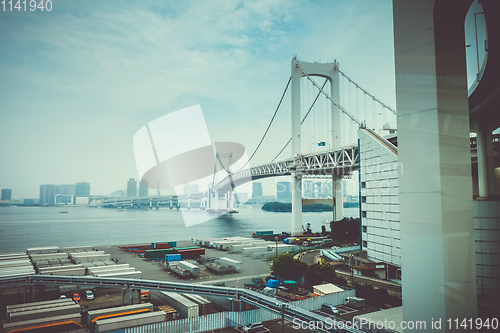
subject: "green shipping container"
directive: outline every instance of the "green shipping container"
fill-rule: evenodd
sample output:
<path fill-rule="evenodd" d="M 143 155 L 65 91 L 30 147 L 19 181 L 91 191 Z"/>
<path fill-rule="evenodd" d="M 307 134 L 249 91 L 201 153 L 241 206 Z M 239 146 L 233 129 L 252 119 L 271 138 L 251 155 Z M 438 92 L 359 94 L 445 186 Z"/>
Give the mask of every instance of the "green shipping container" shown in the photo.
<path fill-rule="evenodd" d="M 144 253 L 144 257 L 147 258 L 163 258 L 168 254 L 176 254 L 177 252 L 178 251 L 174 248 L 168 248 L 168 249 L 148 250 L 147 249 Z"/>
<path fill-rule="evenodd" d="M 183 250 L 198 249 L 202 247 L 194 246 L 196 247 L 190 247 L 176 248 L 176 250 Z"/>

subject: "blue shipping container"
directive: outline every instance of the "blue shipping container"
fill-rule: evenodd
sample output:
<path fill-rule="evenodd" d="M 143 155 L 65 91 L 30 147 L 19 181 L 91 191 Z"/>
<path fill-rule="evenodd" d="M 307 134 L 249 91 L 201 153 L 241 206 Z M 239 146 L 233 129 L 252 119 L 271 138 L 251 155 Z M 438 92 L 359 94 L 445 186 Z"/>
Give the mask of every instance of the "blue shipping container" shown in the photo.
<path fill-rule="evenodd" d="M 165 261 L 167 262 L 180 261 L 181 259 L 181 254 L 168 254 L 166 255 L 165 256 Z"/>

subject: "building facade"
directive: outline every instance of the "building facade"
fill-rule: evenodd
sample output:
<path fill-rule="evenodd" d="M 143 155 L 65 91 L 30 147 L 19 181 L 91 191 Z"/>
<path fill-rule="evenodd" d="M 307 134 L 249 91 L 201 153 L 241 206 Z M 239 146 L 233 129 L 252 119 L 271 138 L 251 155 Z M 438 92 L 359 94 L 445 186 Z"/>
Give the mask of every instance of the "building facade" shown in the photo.
<path fill-rule="evenodd" d="M 149 194 L 149 182 L 145 179 L 141 179 L 141 181 L 139 187 L 139 196 L 148 196 Z"/>
<path fill-rule="evenodd" d="M 90 197 L 90 183 L 86 182 L 80 182 L 75 184 L 75 194 L 73 194 L 77 197 Z"/>
<path fill-rule="evenodd" d="M 127 197 L 130 197 L 137 196 L 137 181 L 134 179 L 136 178 L 129 178 L 128 182 L 127 183 Z"/>
<path fill-rule="evenodd" d="M 262 183 L 258 182 L 253 182 L 252 187 L 252 198 L 254 199 L 258 199 L 262 198 L 263 194 L 263 192 Z"/>
<path fill-rule="evenodd" d="M 287 202 L 291 202 L 292 198 L 292 187 L 291 189 L 292 183 L 290 182 L 277 182 L 277 199 L 278 201 Z"/>
<path fill-rule="evenodd" d="M 2 189 L 1 192 L 1 200 L 4 201 L 10 201 L 11 199 L 11 193 L 12 193 L 11 189 Z"/>

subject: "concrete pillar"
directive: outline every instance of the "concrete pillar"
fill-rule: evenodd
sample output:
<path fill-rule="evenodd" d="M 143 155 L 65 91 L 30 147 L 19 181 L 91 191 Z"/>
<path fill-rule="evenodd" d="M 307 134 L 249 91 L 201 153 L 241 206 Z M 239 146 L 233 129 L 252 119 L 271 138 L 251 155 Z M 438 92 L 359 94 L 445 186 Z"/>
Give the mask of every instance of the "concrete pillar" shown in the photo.
<path fill-rule="evenodd" d="M 24 287 L 23 294 L 23 303 L 26 303 L 26 287 Z"/>
<path fill-rule="evenodd" d="M 341 114 L 342 114 L 341 110 L 332 103 L 331 104 L 331 108 L 332 112 L 331 116 L 332 140 L 332 151 L 341 147 Z M 339 63 L 335 62 L 334 66 L 334 70 L 332 71 L 331 86 L 331 96 L 333 100 L 340 104 L 340 74 L 337 69 L 338 69 Z"/>
<path fill-rule="evenodd" d="M 133 289 L 129 288 L 128 290 L 129 294 L 129 305 L 133 305 Z"/>
<path fill-rule="evenodd" d="M 477 131 L 476 134 L 477 149 L 478 171 L 478 185 L 479 197 L 485 197 L 489 196 L 488 183 L 488 164 L 487 151 L 486 136 L 484 131 Z"/>
<path fill-rule="evenodd" d="M 302 72 L 296 66 L 298 61 L 294 58 L 291 63 L 291 73 L 292 81 L 291 79 L 292 119 L 292 158 L 301 154 L 301 106 L 300 85 L 300 81 L 302 77 Z M 302 233 L 302 180 L 299 175 L 297 175 L 295 171 L 292 171 L 291 176 L 292 180 L 291 184 L 292 188 L 292 229 L 291 231 L 292 235 L 297 235 Z"/>
<path fill-rule="evenodd" d="M 125 291 L 124 287 L 123 289 L 122 287 L 122 306 L 124 306 Z"/>
<path fill-rule="evenodd" d="M 472 199 L 472 189 L 469 135 L 469 118 L 465 53 L 464 18 L 472 0 L 433 0 L 405 1 L 393 0 L 394 26 L 399 162 L 405 170 L 399 175 L 403 306 L 403 321 L 426 321 L 426 331 L 441 332 L 451 331 L 447 324 L 446 319 L 477 318 L 477 306 Z M 431 320 L 442 320 L 441 329 L 431 328 Z"/>
<path fill-rule="evenodd" d="M 187 202 L 187 208 L 190 209 L 191 207 L 190 193 L 189 195 L 188 193 Z"/>
<path fill-rule="evenodd" d="M 32 301 L 35 302 L 36 296 L 36 287 L 34 284 L 32 287 Z"/>
<path fill-rule="evenodd" d="M 234 210 L 234 200 L 233 196 L 234 197 L 233 191 L 234 190 L 230 189 L 229 194 L 229 211 L 230 211 Z"/>
<path fill-rule="evenodd" d="M 332 195 L 334 199 L 334 214 L 333 212 L 334 221 L 339 221 L 343 219 L 343 192 L 342 177 L 337 175 L 333 175 L 332 178 Z"/>

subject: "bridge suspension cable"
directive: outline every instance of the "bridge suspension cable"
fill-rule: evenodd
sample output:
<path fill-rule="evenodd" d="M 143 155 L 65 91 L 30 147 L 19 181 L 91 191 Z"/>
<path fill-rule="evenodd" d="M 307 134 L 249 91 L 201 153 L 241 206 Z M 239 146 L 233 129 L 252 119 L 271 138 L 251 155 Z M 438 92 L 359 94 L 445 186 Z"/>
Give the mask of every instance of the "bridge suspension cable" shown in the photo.
<path fill-rule="evenodd" d="M 316 102 L 321 94 L 321 91 L 319 91 L 310 107 L 308 111 L 305 115 L 301 122 L 301 126 L 302 125 L 310 113 Z M 275 161 L 280 155 L 287 147 L 290 143 L 292 139 L 291 137 L 288 141 L 278 154 L 272 159 L 271 163 Z M 328 81 L 328 79 L 326 79 L 322 86 L 323 89 Z"/>
<path fill-rule="evenodd" d="M 284 98 L 290 84 L 292 78 L 290 77 L 276 109 L 270 122 L 267 128 L 258 145 L 248 160 L 237 172 L 243 169 L 252 159 L 253 158 L 260 147 L 265 138 L 268 133 L 271 126 L 276 116 Z"/>
<path fill-rule="evenodd" d="M 345 114 L 354 122 L 361 128 L 364 127 L 364 124 L 351 114 L 343 107 L 338 103 L 331 98 L 315 81 L 311 79 L 309 75 L 303 70 L 299 64 L 296 64 L 297 68 L 301 70 L 301 71 L 308 80 L 325 95 L 326 98 L 328 99 Z"/>
<path fill-rule="evenodd" d="M 373 95 L 363 88 L 349 77 L 343 72 L 339 69 L 337 69 L 339 73 L 357 88 L 374 100 L 375 102 L 379 103 L 382 107 L 387 109 L 396 115 L 396 111 L 389 106 L 384 103 L 378 99 Z"/>

